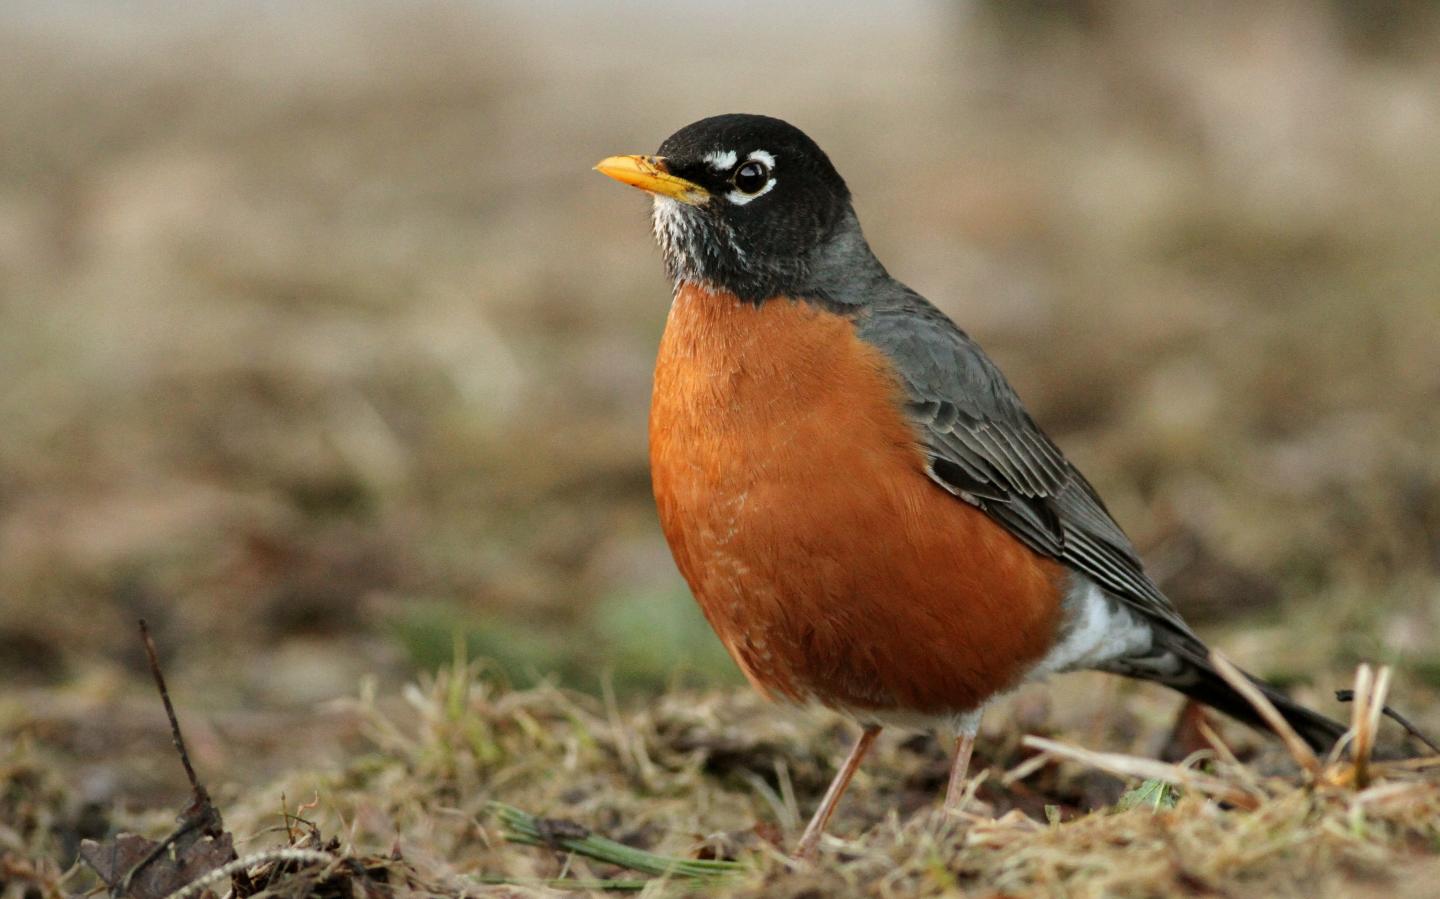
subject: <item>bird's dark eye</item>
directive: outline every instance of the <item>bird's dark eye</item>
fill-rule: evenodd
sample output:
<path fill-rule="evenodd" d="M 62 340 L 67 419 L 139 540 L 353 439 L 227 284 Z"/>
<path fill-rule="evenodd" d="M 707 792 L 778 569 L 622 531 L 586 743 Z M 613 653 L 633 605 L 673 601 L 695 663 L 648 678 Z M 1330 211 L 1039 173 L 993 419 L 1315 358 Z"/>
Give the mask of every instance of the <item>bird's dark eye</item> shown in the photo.
<path fill-rule="evenodd" d="M 754 160 L 750 160 L 741 165 L 734 175 L 732 180 L 736 188 L 747 194 L 755 194 L 762 190 L 769 181 L 769 168 L 764 164 Z"/>

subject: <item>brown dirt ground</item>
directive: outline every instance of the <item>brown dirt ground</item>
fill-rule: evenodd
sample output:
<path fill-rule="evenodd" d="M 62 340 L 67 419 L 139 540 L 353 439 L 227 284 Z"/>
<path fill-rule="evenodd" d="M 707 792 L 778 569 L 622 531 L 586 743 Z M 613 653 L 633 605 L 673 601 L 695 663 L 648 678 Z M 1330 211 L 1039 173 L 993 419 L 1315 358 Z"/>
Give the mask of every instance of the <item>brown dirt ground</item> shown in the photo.
<path fill-rule="evenodd" d="M 5 899 L 94 886 L 72 863 L 80 838 L 167 830 L 186 793 L 132 628 L 142 615 L 154 626 L 196 760 L 243 852 L 281 843 L 281 795 L 357 858 L 384 858 L 398 839 L 407 871 L 452 894 L 461 875 L 559 876 L 557 853 L 504 844 L 485 803 L 500 800 L 674 855 L 711 847 L 755 861 L 736 892 L 1023 895 L 1427 895 L 1438 845 L 1427 782 L 1405 803 L 1340 787 L 1304 791 L 1278 747 L 1224 732 L 1268 786 L 1257 811 L 1226 810 L 1191 790 L 1173 810 L 1113 810 L 1128 782 L 1065 760 L 1001 788 L 1027 732 L 1098 750 L 1157 755 L 1176 711 L 1171 697 L 1100 678 L 1076 677 L 1018 695 L 987 722 L 978 812 L 1024 815 L 964 828 L 931 815 L 943 752 L 934 740 L 888 735 L 841 813 L 823 871 L 791 872 L 767 846 L 811 807 L 850 733 L 832 716 L 766 708 L 743 692 L 674 573 L 653 520 L 644 457 L 645 398 L 666 292 L 639 201 L 588 171 L 605 154 L 645 150 L 699 115 L 745 108 L 788 117 L 818 137 L 850 179 L 867 232 L 890 269 L 937 302 L 996 355 L 1044 425 L 1088 473 L 1184 612 L 1231 657 L 1319 703 L 1364 660 L 1395 666 L 1394 702 L 1433 730 L 1440 725 L 1440 365 L 1440 167 L 1440 23 L 1431 4 L 1219 4 L 1210 8 L 1114 2 L 796 7 L 538 8 L 515 4 L 11 5 L 0 12 L 0 692 L 0 892 Z M 458 634 L 485 673 L 459 694 L 443 674 Z"/>

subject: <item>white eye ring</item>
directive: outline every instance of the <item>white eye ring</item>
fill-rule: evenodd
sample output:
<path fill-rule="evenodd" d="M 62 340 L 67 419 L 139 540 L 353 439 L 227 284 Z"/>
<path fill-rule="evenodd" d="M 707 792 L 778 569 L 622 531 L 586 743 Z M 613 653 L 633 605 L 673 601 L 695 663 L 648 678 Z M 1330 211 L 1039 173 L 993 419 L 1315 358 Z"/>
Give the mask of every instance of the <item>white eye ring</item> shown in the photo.
<path fill-rule="evenodd" d="M 735 205 L 744 205 L 772 190 L 776 184 L 776 178 L 773 173 L 775 160 L 771 154 L 762 150 L 757 150 L 750 153 L 736 171 L 732 179 L 738 179 L 745 170 L 752 165 L 761 169 L 761 173 L 769 176 L 762 187 L 754 190 L 745 190 L 740 188 L 737 181 L 737 189 L 727 192 L 726 199 Z"/>

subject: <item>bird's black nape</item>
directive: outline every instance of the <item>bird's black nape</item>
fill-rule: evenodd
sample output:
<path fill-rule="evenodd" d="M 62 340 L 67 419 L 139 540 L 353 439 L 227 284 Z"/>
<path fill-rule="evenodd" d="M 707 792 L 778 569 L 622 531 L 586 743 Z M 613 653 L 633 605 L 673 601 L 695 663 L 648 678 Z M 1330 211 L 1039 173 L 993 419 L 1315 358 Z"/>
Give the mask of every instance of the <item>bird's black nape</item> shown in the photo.
<path fill-rule="evenodd" d="M 703 119 L 675 132 L 657 150 L 668 172 L 702 187 L 709 195 L 707 202 L 694 206 L 661 196 L 654 199 L 654 227 L 669 272 L 674 280 L 699 283 L 757 303 L 774 296 L 801 294 L 809 287 L 819 254 L 829 242 L 859 231 L 851 208 L 849 190 L 824 151 L 801 130 L 779 119 L 760 115 L 730 114 Z"/>

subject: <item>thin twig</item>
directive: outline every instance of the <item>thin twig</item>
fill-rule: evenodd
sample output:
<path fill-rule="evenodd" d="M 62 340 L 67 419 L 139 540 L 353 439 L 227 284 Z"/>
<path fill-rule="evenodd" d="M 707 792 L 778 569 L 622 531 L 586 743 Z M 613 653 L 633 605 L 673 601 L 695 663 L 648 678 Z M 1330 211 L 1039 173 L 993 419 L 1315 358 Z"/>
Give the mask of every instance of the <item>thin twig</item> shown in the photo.
<path fill-rule="evenodd" d="M 209 798 L 205 790 L 200 784 L 188 754 L 177 718 L 158 659 L 157 651 L 146 621 L 143 617 L 139 622 L 139 628 L 147 653 L 150 670 L 153 676 L 169 721 L 173 742 L 178 753 L 195 796 Z"/>
<path fill-rule="evenodd" d="M 217 838 L 223 834 L 223 823 L 205 788 L 201 785 L 191 762 L 158 659 L 158 653 L 146 621 L 142 618 L 138 622 L 150 669 L 169 721 L 173 743 L 180 758 L 192 788 L 192 802 L 182 815 L 176 827 L 112 885 L 111 895 L 118 898 L 128 894 L 136 876 L 160 857 L 183 837 L 196 830 L 207 836 Z"/>
<path fill-rule="evenodd" d="M 1410 736 L 1418 740 L 1434 753 L 1440 756 L 1440 745 L 1417 727 L 1405 716 L 1387 704 L 1382 706 L 1382 714 L 1399 724 Z M 1352 689 L 1343 689 L 1335 691 L 1337 702 L 1348 703 L 1354 701 L 1356 692 Z"/>

